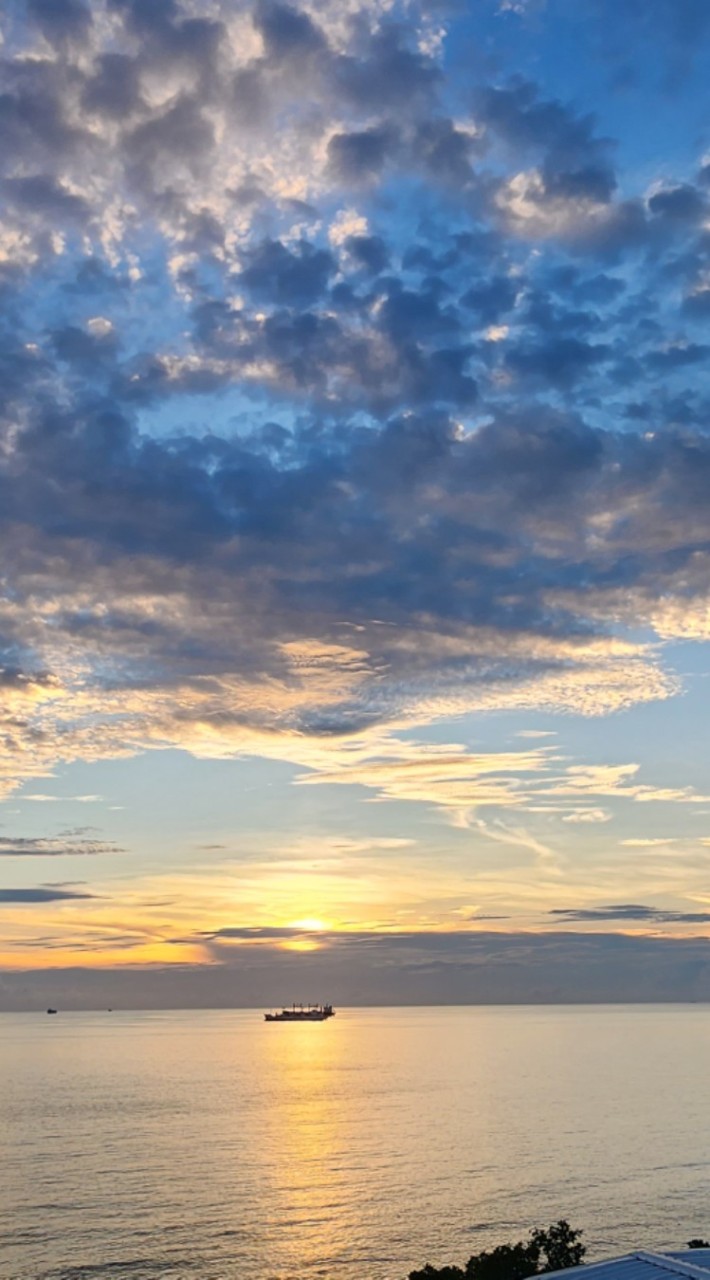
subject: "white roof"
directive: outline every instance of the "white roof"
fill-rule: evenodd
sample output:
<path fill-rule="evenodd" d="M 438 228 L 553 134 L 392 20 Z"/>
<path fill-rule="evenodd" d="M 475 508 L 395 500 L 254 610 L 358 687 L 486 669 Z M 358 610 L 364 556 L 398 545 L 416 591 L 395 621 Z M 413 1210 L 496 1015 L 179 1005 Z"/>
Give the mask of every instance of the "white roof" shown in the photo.
<path fill-rule="evenodd" d="M 577 1280 L 623 1280 L 678 1280 L 679 1276 L 690 1280 L 710 1280 L 710 1248 L 700 1248 L 664 1253 L 657 1253 L 641 1250 L 602 1262 L 586 1264 L 560 1271 L 548 1273 L 548 1276 L 557 1276 L 572 1280 L 572 1273 L 576 1271 L 582 1273 Z"/>

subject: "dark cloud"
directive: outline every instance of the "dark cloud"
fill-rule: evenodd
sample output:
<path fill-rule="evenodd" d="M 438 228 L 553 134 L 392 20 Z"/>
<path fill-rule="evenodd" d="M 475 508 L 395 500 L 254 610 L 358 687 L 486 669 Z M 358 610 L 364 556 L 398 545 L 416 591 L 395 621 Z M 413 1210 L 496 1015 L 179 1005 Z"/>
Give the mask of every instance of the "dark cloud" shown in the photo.
<path fill-rule="evenodd" d="M 696 188 L 687 184 L 683 184 L 673 187 L 668 187 L 657 192 L 650 197 L 648 202 L 651 213 L 664 218 L 681 221 L 696 221 L 702 217 L 706 209 L 706 201 Z"/>
<path fill-rule="evenodd" d="M 472 135 L 459 128 L 449 118 L 436 118 L 422 122 L 416 129 L 412 141 L 412 158 L 414 166 L 440 180 L 464 187 L 474 178 L 470 162 L 478 147 Z"/>
<path fill-rule="evenodd" d="M 566 294 L 570 294 L 575 300 L 600 305 L 614 302 L 627 288 L 625 280 L 602 273 L 584 278 L 574 267 L 566 266 L 552 272 L 549 281 L 552 288 L 557 288 Z"/>
<path fill-rule="evenodd" d="M 134 183 L 147 190 L 163 191 L 174 179 L 174 170 L 186 169 L 193 178 L 199 176 L 214 145 L 213 128 L 203 112 L 199 100 L 187 95 L 147 122 L 138 125 L 126 135 L 125 143 L 128 167 Z"/>
<path fill-rule="evenodd" d="M 324 36 L 309 16 L 301 10 L 285 4 L 276 3 L 272 0 L 259 0 L 254 10 L 254 22 L 264 41 L 267 56 L 278 60 L 295 58 L 300 59 L 324 50 L 326 46 Z"/>
<path fill-rule="evenodd" d="M 59 159 L 71 156 L 85 139 L 82 132 L 69 118 L 66 88 L 60 67 L 48 68 L 45 63 L 40 71 L 38 66 L 5 67 L 4 85 L 0 97 L 0 126 L 3 132 L 3 158 L 8 165 L 20 165 L 24 168 L 45 165 L 51 168 Z"/>
<path fill-rule="evenodd" d="M 177 0 L 157 0 L 148 8 L 138 0 L 109 0 L 108 8 L 124 15 L 128 24 L 140 34 L 149 35 L 161 35 L 171 30 L 180 13 L 180 9 Z"/>
<path fill-rule="evenodd" d="M 278 305 L 306 307 L 323 296 L 330 277 L 336 268 L 332 254 L 302 239 L 292 250 L 280 242 L 268 240 L 255 247 L 246 257 L 240 281 L 255 297 Z"/>
<path fill-rule="evenodd" d="M 538 408 L 533 418 L 502 412 L 474 433 L 461 434 L 447 411 L 395 413 L 376 429 L 313 420 L 228 439 L 209 435 L 160 441 L 134 434 L 129 417 L 102 404 L 81 404 L 70 412 L 43 405 L 17 442 L 2 517 L 8 547 L 27 509 L 36 513 L 34 539 L 23 538 L 19 557 L 8 557 L 17 600 L 22 600 L 44 564 L 51 565 L 54 605 L 53 640 L 66 636 L 95 670 L 98 689 L 129 685 L 168 688 L 219 673 L 290 679 L 279 643 L 315 635 L 333 644 L 343 619 L 359 625 L 372 663 L 371 679 L 360 681 L 357 698 L 325 713 L 315 694 L 298 721 L 303 732 L 322 732 L 325 723 L 349 729 L 389 714 L 401 688 L 433 680 L 470 685 L 470 696 L 495 678 L 513 684 L 561 667 L 554 647 L 535 653 L 534 637 L 573 644 L 604 631 L 586 616 L 580 583 L 592 594 L 623 587 L 653 601 L 667 594 L 683 565 L 689 573 L 708 538 L 706 491 L 710 462 L 708 439 L 678 429 L 650 439 L 591 428 L 577 415 Z M 413 344 L 413 329 L 436 340 L 451 322 L 435 291 L 406 298 L 400 311 L 390 306 L 403 295 L 392 294 L 380 310 L 388 337 L 404 351 L 397 368 L 417 398 L 452 395 L 465 404 L 467 349 L 437 347 L 427 354 Z M 403 647 L 371 618 L 408 629 L 415 618 L 454 640 L 461 627 L 495 627 L 498 633 L 496 659 L 468 635 L 466 660 L 422 647 Z M 296 371 L 296 332 L 304 380 L 309 376 L 305 351 L 317 362 L 340 340 L 338 328 L 313 321 L 309 348 L 304 348 L 304 316 L 271 324 L 269 352 Z M 145 614 L 120 598 L 187 591 L 194 604 L 188 611 Z M 272 713 L 220 697 L 222 724 L 259 724 Z M 38 641 L 29 614 L 18 631 L 19 659 Z M 81 547 L 82 606 L 72 605 L 77 547 Z M 90 366 L 94 348 L 67 351 Z M 531 658 L 515 653 L 519 637 Z M 703 590 L 702 565 L 695 590 Z"/>
<path fill-rule="evenodd" d="M 348 237 L 345 242 L 345 247 L 358 265 L 365 268 L 374 274 L 379 274 L 389 266 L 389 255 L 387 246 L 383 238 L 379 236 L 356 235 Z"/>
<path fill-rule="evenodd" d="M 60 39 L 68 37 L 82 37 L 87 33 L 92 21 L 90 9 L 80 0 L 27 0 L 28 14 L 50 40 Z"/>
<path fill-rule="evenodd" d="M 0 889 L 0 904 L 35 904 L 57 902 L 57 901 L 89 899 L 96 895 L 81 890 L 59 887 L 47 887 L 45 888 L 15 889 Z"/>
<path fill-rule="evenodd" d="M 475 312 L 479 324 L 490 325 L 499 322 L 513 306 L 519 289 L 519 283 L 508 276 L 497 275 L 490 278 L 476 281 L 468 288 L 461 298 L 461 304 Z"/>
<path fill-rule="evenodd" d="M 59 359 L 73 365 L 84 366 L 96 373 L 97 367 L 102 358 L 109 358 L 114 354 L 115 340 L 112 332 L 94 334 L 73 326 L 66 326 L 51 335 L 52 344 Z"/>
<path fill-rule="evenodd" d="M 609 139 L 596 136 L 594 119 L 591 115 L 579 116 L 559 101 L 540 99 L 536 86 L 528 82 L 518 82 L 509 86 L 488 88 L 479 95 L 478 106 L 481 118 L 494 135 L 515 151 L 539 156 L 547 195 L 609 202 L 616 187 L 616 178 L 611 158 L 612 145 Z"/>
<path fill-rule="evenodd" d="M 83 92 L 83 102 L 86 109 L 91 112 L 98 112 L 120 120 L 129 118 L 144 106 L 141 88 L 140 63 L 137 58 L 123 53 L 106 53 L 99 58 L 95 72 L 88 81 Z"/>
<path fill-rule="evenodd" d="M 366 37 L 359 55 L 342 55 L 334 64 L 333 73 L 336 89 L 349 102 L 368 111 L 389 109 L 411 111 L 412 105 L 421 106 L 428 103 L 441 75 L 439 69 L 421 49 L 413 48 L 410 33 L 404 26 L 393 23 L 385 23 Z"/>
<path fill-rule="evenodd" d="M 658 923 L 679 923 L 694 924 L 710 922 L 710 912 L 684 912 L 661 909 L 637 904 L 620 904 L 594 908 L 586 908 L 554 909 L 549 913 L 554 916 L 561 917 L 572 923 L 614 921 L 620 921 Z"/>
<path fill-rule="evenodd" d="M 38 174 L 30 177 L 7 179 L 3 184 L 3 190 L 10 203 L 17 204 L 20 208 L 62 220 L 84 222 L 90 214 L 90 207 L 87 201 L 70 192 L 59 182 L 47 175 Z"/>
<path fill-rule="evenodd" d="M 295 983 L 305 992 L 326 992 L 337 1008 L 345 1005 L 607 1003 L 710 1000 L 710 953 L 707 940 L 641 937 L 598 933 L 475 933 L 342 934 L 332 938 L 322 950 L 298 953 L 265 944 L 221 947 L 212 965 L 131 966 L 120 970 L 81 968 L 3 972 L 0 998 L 3 1010 L 45 1008 L 48 1001 L 61 1009 L 104 1008 L 274 1007 Z"/>
<path fill-rule="evenodd" d="M 374 181 L 380 176 L 389 155 L 396 145 L 396 136 L 389 127 L 374 127 L 365 130 L 334 134 L 328 145 L 328 153 L 330 165 L 336 177 L 347 183 L 351 182 Z"/>
<path fill-rule="evenodd" d="M 148 7 L 140 0 L 108 0 L 109 8 L 122 15 L 128 32 L 141 40 L 144 67 L 151 70 L 190 69 L 200 77 L 202 93 L 209 94 L 209 77 L 217 74 L 220 45 L 227 35 L 222 23 L 184 12 L 187 7 L 170 0 L 156 0 Z"/>
<path fill-rule="evenodd" d="M 459 315 L 446 301 L 446 289 L 442 281 L 432 277 L 417 291 L 403 288 L 398 280 L 390 280 L 387 295 L 383 300 L 381 311 L 383 326 L 388 334 L 397 342 L 416 340 L 437 339 L 460 329 Z"/>
<path fill-rule="evenodd" d="M 684 313 L 691 319 L 702 320 L 710 313 L 710 289 L 704 288 L 692 293 L 683 300 L 682 308 Z"/>
<path fill-rule="evenodd" d="M 513 347 L 508 356 L 508 366 L 517 373 L 539 378 L 549 385 L 565 387 L 569 386 L 596 366 L 609 360 L 612 353 L 610 347 L 603 343 L 587 343 L 573 337 L 559 337 L 552 341 L 537 345 Z"/>
<path fill-rule="evenodd" d="M 655 371 L 663 372 L 706 361 L 710 348 L 704 345 L 692 343 L 680 343 L 670 346 L 663 350 L 651 352 L 647 357 L 647 365 Z"/>

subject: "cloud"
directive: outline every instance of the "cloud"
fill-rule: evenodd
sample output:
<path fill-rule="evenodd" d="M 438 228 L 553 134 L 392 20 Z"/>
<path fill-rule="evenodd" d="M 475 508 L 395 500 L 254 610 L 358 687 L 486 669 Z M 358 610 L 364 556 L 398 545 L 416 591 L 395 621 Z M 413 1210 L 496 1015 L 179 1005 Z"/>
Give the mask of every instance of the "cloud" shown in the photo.
<path fill-rule="evenodd" d="M 478 117 L 491 132 L 516 154 L 538 156 L 541 160 L 541 170 L 547 195 L 589 199 L 598 203 L 609 202 L 617 185 L 611 161 L 611 139 L 595 136 L 593 117 L 577 115 L 560 101 L 542 99 L 533 83 L 519 81 L 511 86 L 486 88 L 479 94 Z"/>
<path fill-rule="evenodd" d="M 689 303 L 704 292 L 703 177 L 669 173 L 643 191 L 618 179 L 619 150 L 594 119 L 529 82 L 475 69 L 473 93 L 453 95 L 427 13 L 412 4 L 402 20 L 384 4 L 215 6 L 209 19 L 191 2 L 150 8 L 125 0 L 95 12 L 74 0 L 53 7 L 36 0 L 31 32 L 17 25 L 2 50 L 2 123 L 7 150 L 0 245 L 5 311 L 0 469 L 5 586 L 0 612 L 2 686 L 0 784 L 5 794 L 56 765 L 175 745 L 205 756 L 260 752 L 316 769 L 329 781 L 357 780 L 375 796 L 416 799 L 455 811 L 527 796 L 514 767 L 479 775 L 465 751 L 444 766 L 428 752 L 375 766 L 379 736 L 469 711 L 524 709 L 602 714 L 673 695 L 680 687 L 652 636 L 706 633 L 709 451 L 701 376 L 705 347 Z M 695 802 L 700 796 L 647 784 L 578 773 L 551 784 L 547 793 Z M 362 734 L 372 738 L 355 768 L 342 770 L 337 748 Z"/>
<path fill-rule="evenodd" d="M 625 839 L 620 842 L 624 847 L 652 848 L 657 847 L 664 847 L 677 842 L 677 837 L 644 837 L 640 838 L 631 838 Z"/>
<path fill-rule="evenodd" d="M 336 264 L 331 254 L 304 240 L 291 249 L 279 241 L 266 241 L 254 247 L 246 256 L 240 279 L 256 298 L 261 298 L 278 304 L 307 306 L 322 295 Z"/>
<path fill-rule="evenodd" d="M 89 899 L 96 896 L 81 890 L 59 887 L 43 887 L 41 888 L 19 889 L 0 889 L 0 904 L 33 904 L 50 903 L 59 901 Z"/>
<path fill-rule="evenodd" d="M 336 177 L 346 183 L 377 180 L 384 166 L 390 149 L 396 144 L 396 138 L 385 128 L 373 128 L 356 132 L 335 134 L 331 139 L 328 145 L 329 164 Z"/>
<path fill-rule="evenodd" d="M 154 964 L 109 969 L 90 966 L 3 971 L 0 998 L 4 1009 L 44 1008 L 49 1000 L 58 1008 L 101 1008 L 272 1007 L 279 1004 L 297 972 L 300 984 L 311 991 L 327 991 L 336 1008 L 343 1005 L 564 1003 L 707 1000 L 710 994 L 710 969 L 705 938 L 685 939 L 619 935 L 599 932 L 495 933 L 474 929 L 462 933 L 345 934 L 325 950 L 299 953 L 283 950 L 276 938 L 272 947 L 224 947 L 217 964 Z"/>
<path fill-rule="evenodd" d="M 563 815 L 562 820 L 568 823 L 577 824 L 593 824 L 604 823 L 610 820 L 612 815 L 606 810 L 599 808 L 592 809 L 579 809 Z"/>
<path fill-rule="evenodd" d="M 103 799 L 100 795 L 89 794 L 74 796 L 58 796 L 50 794 L 40 793 L 32 793 L 22 795 L 23 802 L 44 803 L 60 803 L 64 802 L 75 803 L 94 803 L 99 802 Z"/>
<path fill-rule="evenodd" d="M 384 738 L 373 744 L 373 752 L 344 753 L 335 769 L 320 768 L 312 773 L 300 775 L 297 780 L 300 785 L 357 785 L 373 790 L 378 798 L 417 801 L 465 813 L 483 806 L 500 805 L 509 806 L 525 802 L 519 790 L 519 777 L 544 770 L 548 761 L 542 751 L 476 754 L 467 751 L 456 744 L 431 745 L 418 742 L 407 743 Z"/>
<path fill-rule="evenodd" d="M 53 857 L 95 856 L 122 853 L 122 849 L 115 844 L 99 840 L 85 828 L 64 833 L 55 837 L 0 837 L 0 858 Z"/>
<path fill-rule="evenodd" d="M 480 820 L 476 824 L 478 831 L 487 838 L 509 847 L 516 847 L 530 852 L 534 856 L 535 862 L 541 873 L 556 875 L 561 874 L 560 857 L 551 848 L 543 843 L 530 832 L 519 826 L 515 828 L 500 820 L 493 824 Z"/>
<path fill-rule="evenodd" d="M 539 788 L 539 795 L 560 796 L 589 795 L 614 796 L 642 803 L 660 802 L 683 803 L 707 803 L 708 797 L 696 792 L 691 787 L 679 788 L 665 788 L 635 781 L 640 768 L 636 763 L 619 765 L 569 765 L 562 776 Z"/>
<path fill-rule="evenodd" d="M 559 908 L 551 910 L 550 915 L 563 918 L 570 922 L 587 922 L 620 921 L 656 923 L 677 923 L 698 924 L 710 922 L 710 912 L 685 912 L 669 910 L 635 904 L 621 904 L 594 908 L 573 908 L 567 909 Z"/>

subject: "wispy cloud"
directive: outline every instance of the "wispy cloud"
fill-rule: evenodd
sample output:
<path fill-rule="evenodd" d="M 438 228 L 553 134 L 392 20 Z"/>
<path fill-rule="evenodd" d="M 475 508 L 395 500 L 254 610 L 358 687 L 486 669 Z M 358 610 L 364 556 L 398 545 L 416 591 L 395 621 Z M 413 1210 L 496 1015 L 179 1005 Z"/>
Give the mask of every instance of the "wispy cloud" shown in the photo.
<path fill-rule="evenodd" d="M 102 799 L 101 795 L 90 794 L 70 796 L 58 796 L 50 794 L 40 793 L 30 793 L 21 796 L 22 802 L 43 803 L 99 803 Z"/>
<path fill-rule="evenodd" d="M 122 849 L 115 844 L 98 839 L 93 833 L 81 830 L 69 831 L 53 837 L 0 837 L 0 858 L 23 858 L 92 856 L 123 853 Z"/>
<path fill-rule="evenodd" d="M 612 815 L 607 810 L 600 808 L 581 808 L 562 815 L 562 821 L 573 824 L 581 824 L 583 825 L 605 823 L 611 820 Z"/>
<path fill-rule="evenodd" d="M 572 922 L 602 922 L 618 921 L 663 924 L 668 923 L 700 924 L 710 922 L 710 912 L 697 912 L 677 911 L 636 904 L 620 904 L 608 906 L 583 908 L 558 908 L 551 910 L 550 915 Z"/>
<path fill-rule="evenodd" d="M 531 833 L 521 827 L 512 827 L 501 821 L 491 824 L 478 819 L 476 829 L 488 839 L 493 840 L 509 847 L 515 847 L 530 851 L 534 856 L 540 871 L 557 876 L 561 874 L 563 860 L 560 854 L 544 844 Z"/>
<path fill-rule="evenodd" d="M 678 843 L 678 837 L 635 837 L 633 838 L 627 838 L 620 841 L 621 845 L 625 847 L 636 848 L 663 848 Z"/>

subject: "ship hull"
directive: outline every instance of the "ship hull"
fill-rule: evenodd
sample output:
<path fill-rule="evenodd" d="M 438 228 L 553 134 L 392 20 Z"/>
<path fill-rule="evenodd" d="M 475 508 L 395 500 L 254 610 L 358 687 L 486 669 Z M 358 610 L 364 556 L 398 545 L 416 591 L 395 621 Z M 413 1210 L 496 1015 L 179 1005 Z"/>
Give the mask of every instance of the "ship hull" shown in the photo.
<path fill-rule="evenodd" d="M 321 1022 L 326 1020 L 329 1015 L 322 1014 L 312 1015 L 298 1015 L 264 1014 L 266 1022 Z"/>
<path fill-rule="evenodd" d="M 335 1016 L 335 1012 L 330 1005 L 316 1007 L 285 1009 L 276 1013 L 267 1013 L 263 1016 L 267 1022 L 321 1022 Z"/>

